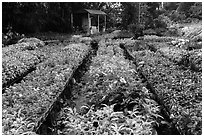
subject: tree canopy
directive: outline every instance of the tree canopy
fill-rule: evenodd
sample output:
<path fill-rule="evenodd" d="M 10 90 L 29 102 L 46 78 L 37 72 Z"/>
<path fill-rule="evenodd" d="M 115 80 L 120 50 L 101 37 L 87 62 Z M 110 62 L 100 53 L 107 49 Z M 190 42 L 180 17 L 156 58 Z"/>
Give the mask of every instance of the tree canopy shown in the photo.
<path fill-rule="evenodd" d="M 92 9 L 97 9 L 106 12 L 107 16 L 107 27 L 121 27 L 127 30 L 128 25 L 135 24 L 143 24 L 146 26 L 152 27 L 153 20 L 157 19 L 161 12 L 160 8 L 161 6 L 161 2 L 101 2 L 2 2 L 2 23 L 3 33 L 5 33 L 11 29 L 19 33 L 24 33 L 45 32 L 49 31 L 58 32 L 71 32 L 71 13 L 76 10 L 85 8 Z M 164 10 L 169 11 L 175 10 L 178 12 L 184 12 L 186 16 L 202 19 L 202 3 L 192 2 L 164 2 Z"/>

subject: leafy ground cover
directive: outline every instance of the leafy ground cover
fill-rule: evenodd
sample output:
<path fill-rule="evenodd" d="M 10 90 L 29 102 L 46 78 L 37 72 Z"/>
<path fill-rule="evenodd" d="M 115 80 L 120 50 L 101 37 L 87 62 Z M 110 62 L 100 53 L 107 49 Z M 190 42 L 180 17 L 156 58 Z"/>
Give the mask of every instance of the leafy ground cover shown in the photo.
<path fill-rule="evenodd" d="M 21 43 L 23 48 L 12 46 L 10 51 L 8 45 L 3 52 L 3 59 L 5 60 L 13 55 L 18 56 L 18 60 L 22 60 L 23 64 L 30 63 L 32 66 L 32 61 L 25 62 L 32 57 L 37 55 L 37 59 L 44 58 L 44 61 L 36 65 L 36 70 L 24 77 L 22 81 L 7 88 L 2 96 L 2 112 L 3 134 L 35 134 L 33 131 L 39 121 L 43 121 L 56 98 L 72 76 L 73 72 L 88 53 L 90 47 L 86 45 L 98 41 L 100 41 L 97 55 L 92 61 L 90 68 L 83 76 L 81 80 L 75 80 L 73 87 L 73 96 L 71 102 L 67 101 L 63 109 L 57 116 L 57 120 L 54 127 L 59 135 L 68 135 L 99 135 L 103 134 L 114 135 L 126 134 L 131 135 L 147 135 L 158 134 L 157 130 L 160 125 L 166 125 L 167 130 L 171 126 L 161 115 L 161 108 L 155 100 L 155 96 L 147 89 L 147 85 L 140 77 L 133 62 L 124 58 L 123 50 L 118 47 L 122 42 L 131 54 L 135 56 L 135 61 L 141 65 L 137 69 L 144 73 L 148 80 L 154 87 L 159 98 L 164 101 L 164 105 L 168 110 L 172 123 L 175 123 L 181 134 L 201 134 L 202 116 L 202 109 L 201 64 L 201 49 L 188 51 L 181 49 L 185 54 L 179 54 L 180 48 L 168 44 L 172 39 L 158 38 L 158 40 L 146 40 L 118 39 L 114 40 L 115 33 L 111 33 L 97 36 L 76 39 L 70 40 L 54 43 L 50 43 L 46 46 L 40 47 L 36 46 L 27 48 L 25 44 Z M 168 59 L 170 58 L 177 60 L 188 64 L 192 68 L 200 70 L 195 72 L 188 69 L 185 70 Z M 23 68 L 17 60 L 17 66 Z M 75 44 L 79 40 L 81 44 Z M 8 61 L 8 65 L 13 63 Z M 30 54 L 34 55 L 28 58 Z M 43 53 L 43 56 L 38 56 Z M 11 68 L 17 68 L 12 66 Z"/>
<path fill-rule="evenodd" d="M 143 50 L 149 49 L 149 45 L 148 47 L 146 43 L 144 42 L 146 41 L 140 40 L 135 40 L 127 39 L 123 39 L 125 40 L 120 40 L 120 43 L 123 43 L 124 45 L 127 49 L 128 50 L 131 52 Z"/>
<path fill-rule="evenodd" d="M 22 40 L 17 44 L 11 45 L 3 48 L 2 51 L 2 79 L 3 87 L 7 86 L 13 82 L 17 79 L 21 77 L 25 74 L 29 72 L 30 70 L 35 68 L 37 64 L 38 64 L 44 60 L 45 60 L 45 55 L 41 52 L 37 50 L 39 47 L 43 47 L 44 45 L 45 44 L 41 41 L 37 39 L 34 40 L 36 41 L 26 42 Z"/>
<path fill-rule="evenodd" d="M 71 36 L 71 34 L 63 33 L 52 32 L 48 32 L 46 33 L 40 33 L 28 34 L 28 37 L 35 37 L 44 41 L 49 40 L 60 40 L 58 41 L 64 40 L 68 40 Z"/>
<path fill-rule="evenodd" d="M 2 118 L 3 134 L 33 134 L 33 128 L 36 126 L 37 122 L 44 118 L 45 111 L 47 112 L 57 96 L 63 89 L 68 79 L 71 77 L 72 73 L 82 61 L 84 57 L 88 54 L 90 47 L 84 44 L 79 44 L 77 45 L 58 46 L 57 48 L 53 48 L 53 46 L 48 47 L 40 50 L 45 51 L 47 50 L 49 57 L 43 62 L 38 65 L 37 66 L 36 70 L 32 72 L 25 77 L 23 79 L 20 83 L 15 84 L 6 89 L 4 94 L 2 94 Z M 53 51 L 49 51 L 53 49 Z"/>
<path fill-rule="evenodd" d="M 33 50 L 34 50 L 40 47 L 42 47 L 46 44 L 44 42 L 36 38 L 24 38 L 20 40 L 19 40 L 17 44 L 9 45 L 5 47 L 2 48 L 2 55 L 3 57 L 8 55 L 8 56 L 12 54 L 17 51 Z"/>
<path fill-rule="evenodd" d="M 172 61 L 179 65 L 182 65 L 191 69 L 191 70 L 198 71 L 202 72 L 202 49 L 197 49 L 188 51 L 181 48 L 170 45 L 166 43 L 161 43 L 157 42 L 151 43 L 149 41 L 148 45 L 150 49 L 151 49 L 158 54 L 162 54 L 163 55 Z"/>
<path fill-rule="evenodd" d="M 191 39 L 194 41 L 196 41 L 201 40 L 202 42 L 202 22 L 197 23 L 195 24 L 196 23 L 191 24 L 193 23 L 185 25 L 184 26 L 181 30 L 183 33 L 183 37 Z"/>
<path fill-rule="evenodd" d="M 37 51 L 17 51 L 15 52 L 9 56 L 4 56 L 2 59 L 2 81 L 3 87 L 7 86 L 13 82 L 20 77 L 21 77 L 25 74 L 30 70 L 36 67 L 36 65 L 43 61 L 45 58 L 43 54 Z"/>
<path fill-rule="evenodd" d="M 119 48 L 118 44 L 103 40 L 99 44 L 99 48 L 97 52 L 97 56 L 92 61 L 90 68 L 87 72 L 82 78 L 82 80 L 74 85 L 73 90 L 73 99 L 74 105 L 68 105 L 63 108 L 58 117 L 57 122 L 57 134 L 88 135 L 102 135 L 100 134 L 114 135 L 129 134 L 144 135 L 157 134 L 155 128 L 160 122 L 164 122 L 162 117 L 160 114 L 160 109 L 157 103 L 152 99 L 152 95 L 145 87 L 145 85 L 139 77 L 136 71 L 135 72 L 135 67 L 130 61 L 125 59 L 123 55 L 123 51 Z"/>
<path fill-rule="evenodd" d="M 153 85 L 157 92 L 159 96 L 165 103 L 164 105 L 169 109 L 170 115 L 179 130 L 180 130 L 181 134 L 201 134 L 202 130 L 201 131 L 202 121 L 202 88 L 201 84 L 202 80 L 202 72 L 193 72 L 189 70 L 181 70 L 175 65 L 167 59 L 163 57 L 148 50 L 144 51 L 137 51 L 133 53 L 137 62 L 145 62 L 141 68 L 142 72 L 146 75 L 148 79 Z"/>
<path fill-rule="evenodd" d="M 154 35 L 146 35 L 143 37 L 143 41 L 144 39 L 147 43 L 148 41 L 151 42 L 169 42 L 176 39 L 176 37 L 166 37 L 164 36 L 162 37 Z"/>

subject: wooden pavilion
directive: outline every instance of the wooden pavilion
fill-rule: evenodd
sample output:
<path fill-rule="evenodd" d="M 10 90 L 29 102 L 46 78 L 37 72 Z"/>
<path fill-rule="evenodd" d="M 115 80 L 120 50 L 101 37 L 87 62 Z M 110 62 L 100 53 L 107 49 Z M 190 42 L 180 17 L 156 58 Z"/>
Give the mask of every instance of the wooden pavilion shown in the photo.
<path fill-rule="evenodd" d="M 88 34 L 92 34 L 97 33 L 104 31 L 105 31 L 106 27 L 106 13 L 102 11 L 98 10 L 82 9 L 84 10 L 79 10 L 71 14 L 71 23 L 72 27 L 76 28 L 85 32 Z"/>

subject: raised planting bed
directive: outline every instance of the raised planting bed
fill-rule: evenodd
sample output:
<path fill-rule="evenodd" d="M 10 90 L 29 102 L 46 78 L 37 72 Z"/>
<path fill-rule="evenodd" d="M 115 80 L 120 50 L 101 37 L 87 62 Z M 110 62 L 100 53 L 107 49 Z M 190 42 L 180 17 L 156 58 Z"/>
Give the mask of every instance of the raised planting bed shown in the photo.
<path fill-rule="evenodd" d="M 7 46 L 7 47 L 2 48 L 2 57 L 6 56 L 10 56 L 14 53 L 18 51 L 33 50 L 38 49 L 36 48 L 42 47 L 44 46 L 44 42 L 41 41 L 37 39 L 35 43 L 35 41 L 26 42 L 25 40 L 25 43 L 22 39 L 20 42 L 20 43 L 15 44 Z"/>
<path fill-rule="evenodd" d="M 45 58 L 44 54 L 42 52 L 36 51 L 17 51 L 11 54 L 12 55 L 3 56 L 2 61 L 2 84 L 3 88 L 7 87 L 9 86 L 20 78 L 21 78 L 36 68 L 36 65 L 43 61 Z"/>
<path fill-rule="evenodd" d="M 170 44 L 170 45 L 181 48 L 187 50 L 202 49 L 202 41 L 196 41 L 198 42 L 191 40 L 193 39 L 188 40 L 190 39 L 176 39 L 168 43 Z"/>
<path fill-rule="evenodd" d="M 144 42 L 146 41 L 140 40 L 133 40 L 129 39 L 125 39 L 123 40 L 119 40 L 119 43 L 123 43 L 125 47 L 125 48 L 131 52 L 143 50 L 149 49 L 149 45 L 148 47 L 146 43 Z"/>
<path fill-rule="evenodd" d="M 115 33 L 114 32 L 115 36 L 114 35 L 113 39 L 120 39 L 129 38 L 133 38 L 134 36 L 135 35 L 131 32 L 126 30 L 121 30 L 119 31 Z"/>
<path fill-rule="evenodd" d="M 144 41 L 147 42 L 171 42 L 171 41 L 176 39 L 176 37 L 161 37 L 154 35 L 145 35 L 143 38 Z"/>
<path fill-rule="evenodd" d="M 193 70 L 199 71 L 202 72 L 202 49 L 197 49 L 195 50 L 189 51 L 188 54 L 189 55 L 188 58 L 189 61 L 187 65 Z"/>
<path fill-rule="evenodd" d="M 150 43 L 149 41 L 148 46 L 150 47 L 151 51 L 158 52 L 162 54 L 173 61 L 179 64 L 181 64 L 183 62 L 183 58 L 187 53 L 187 51 L 183 49 L 176 47 L 170 45 L 165 43 Z"/>
<path fill-rule="evenodd" d="M 197 24 L 195 25 L 187 26 L 182 29 L 183 34 L 184 33 L 183 37 L 191 39 L 197 41 L 198 39 L 202 40 L 202 24 Z"/>
<path fill-rule="evenodd" d="M 68 45 L 67 47 L 61 48 L 55 51 L 56 52 L 51 52 L 51 56 L 45 61 L 41 63 L 37 66 L 36 70 L 30 73 L 19 83 L 9 87 L 10 88 L 6 88 L 5 92 L 2 96 L 2 124 L 3 128 L 2 130 L 3 134 L 33 134 L 35 130 L 44 120 L 47 116 L 49 112 L 52 108 L 53 104 L 62 91 L 72 75 L 73 71 L 77 69 L 78 65 L 82 63 L 83 59 L 89 54 L 90 46 L 83 44 L 76 45 Z"/>
<path fill-rule="evenodd" d="M 191 50 L 191 51 L 186 50 L 176 47 L 170 45 L 165 43 L 157 43 L 159 42 L 150 43 L 150 42 L 146 44 L 148 45 L 150 50 L 156 52 L 158 53 L 156 54 L 160 54 L 172 61 L 179 65 L 182 65 L 194 71 L 198 71 L 201 72 L 202 70 L 202 50 L 200 49 Z"/>
<path fill-rule="evenodd" d="M 166 122 L 160 114 L 160 109 L 156 101 L 154 101 L 153 96 L 145 87 L 146 85 L 142 81 L 135 70 L 135 66 L 130 61 L 125 59 L 123 55 L 123 50 L 116 44 L 103 40 L 99 42 L 99 48 L 97 52 L 97 56 L 93 58 L 90 68 L 81 79 L 81 80 L 74 84 L 72 90 L 72 99 L 62 110 L 57 117 L 55 129 L 55 134 L 66 135 L 153 135 L 157 134 L 156 128 L 160 123 L 164 123 Z"/>
<path fill-rule="evenodd" d="M 202 85 L 201 87 L 202 79 L 202 72 L 193 72 L 189 70 L 182 70 L 177 66 L 171 62 L 167 59 L 158 54 L 152 52 L 148 50 L 145 51 L 138 51 L 134 52 L 135 61 L 141 64 L 140 68 L 142 72 L 153 86 L 156 90 L 156 94 L 163 100 L 164 104 L 170 113 L 169 115 L 175 124 L 177 128 L 180 132 L 180 134 L 191 135 L 198 135 L 202 134 Z"/>

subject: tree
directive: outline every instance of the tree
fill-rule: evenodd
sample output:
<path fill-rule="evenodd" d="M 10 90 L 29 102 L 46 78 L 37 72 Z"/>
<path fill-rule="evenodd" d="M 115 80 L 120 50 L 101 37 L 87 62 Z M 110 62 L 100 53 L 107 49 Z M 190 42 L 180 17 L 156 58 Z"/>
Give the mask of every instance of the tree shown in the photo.
<path fill-rule="evenodd" d="M 195 2 L 183 2 L 179 3 L 179 5 L 176 10 L 178 12 L 182 12 L 186 13 Z"/>
<path fill-rule="evenodd" d="M 89 8 L 90 9 L 103 9 L 103 11 L 106 6 L 106 3 L 102 2 L 3 2 L 2 6 L 3 14 L 2 12 L 3 24 L 3 31 L 4 33 L 8 31 L 8 26 L 12 26 L 12 30 L 15 31 L 22 33 L 29 33 L 46 31 L 63 32 L 70 32 L 71 30 L 71 13 L 77 9 Z"/>
<path fill-rule="evenodd" d="M 202 2 L 195 2 L 194 5 L 192 5 L 189 11 L 190 13 L 190 17 L 199 19 L 200 21 L 202 18 Z"/>
<path fill-rule="evenodd" d="M 126 29 L 127 29 L 127 26 L 131 24 L 138 23 L 139 21 L 139 3 L 137 2 L 125 2 L 121 3 L 122 5 L 122 11 L 123 9 L 122 16 L 122 27 Z"/>
<path fill-rule="evenodd" d="M 169 11 L 176 10 L 179 4 L 179 2 L 164 2 L 164 9 Z"/>
<path fill-rule="evenodd" d="M 122 11 L 121 4 L 118 2 L 107 2 L 104 6 L 103 11 L 104 9 L 104 11 L 107 15 L 107 26 L 112 27 L 119 27 L 121 26 L 122 16 Z"/>

